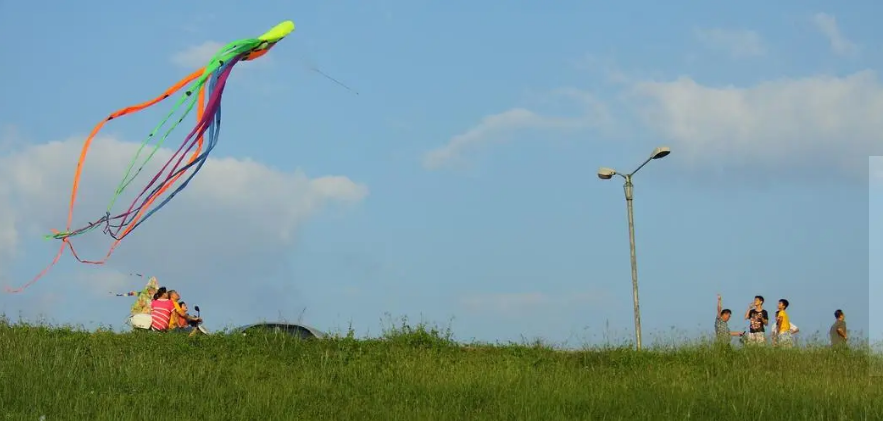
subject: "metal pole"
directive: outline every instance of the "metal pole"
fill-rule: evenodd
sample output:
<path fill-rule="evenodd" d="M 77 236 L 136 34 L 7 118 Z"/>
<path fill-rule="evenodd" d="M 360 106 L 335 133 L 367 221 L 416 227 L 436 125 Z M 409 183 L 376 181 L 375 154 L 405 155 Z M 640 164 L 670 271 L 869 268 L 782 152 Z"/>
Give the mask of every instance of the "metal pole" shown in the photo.
<path fill-rule="evenodd" d="M 625 178 L 624 190 L 627 204 L 630 250 L 631 268 L 633 295 L 634 315 L 635 329 L 636 349 L 640 351 L 642 347 L 641 334 L 640 308 L 639 305 L 636 251 L 634 228 L 633 205 L 633 185 L 631 179 L 631 175 L 627 175 Z"/>

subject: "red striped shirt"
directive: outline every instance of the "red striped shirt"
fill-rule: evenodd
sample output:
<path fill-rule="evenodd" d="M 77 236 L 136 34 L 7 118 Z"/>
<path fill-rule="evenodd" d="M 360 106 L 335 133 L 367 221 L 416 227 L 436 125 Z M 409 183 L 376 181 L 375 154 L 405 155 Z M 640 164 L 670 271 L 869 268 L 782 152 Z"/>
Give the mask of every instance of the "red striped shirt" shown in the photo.
<path fill-rule="evenodd" d="M 158 330 L 168 330 L 171 315 L 174 308 L 173 302 L 167 299 L 160 299 L 151 301 L 151 315 L 152 321 L 151 328 Z"/>

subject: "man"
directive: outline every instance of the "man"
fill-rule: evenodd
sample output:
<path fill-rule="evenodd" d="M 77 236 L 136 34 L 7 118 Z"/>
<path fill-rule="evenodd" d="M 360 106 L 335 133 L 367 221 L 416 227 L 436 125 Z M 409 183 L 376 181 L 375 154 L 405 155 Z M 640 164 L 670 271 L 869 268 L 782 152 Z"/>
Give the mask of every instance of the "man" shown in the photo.
<path fill-rule="evenodd" d="M 745 319 L 749 321 L 749 330 L 747 344 L 752 345 L 765 345 L 766 341 L 765 334 L 765 326 L 767 326 L 769 322 L 768 313 L 763 307 L 764 300 L 763 296 L 757 295 L 745 314 Z"/>
<path fill-rule="evenodd" d="M 829 335 L 832 347 L 838 348 L 846 346 L 848 341 L 847 330 L 845 319 L 845 315 L 842 310 L 838 309 L 834 312 L 835 317 L 835 321 L 832 325 L 829 331 Z"/>
<path fill-rule="evenodd" d="M 731 337 L 736 336 L 742 336 L 744 332 L 735 332 L 729 330 L 728 323 L 732 313 L 730 309 L 722 309 L 722 298 L 719 293 L 717 296 L 717 314 L 715 324 L 716 342 L 720 345 L 725 345 L 729 346 L 730 344 Z"/>
<path fill-rule="evenodd" d="M 776 327 L 774 331 L 774 345 L 783 348 L 791 348 L 793 345 L 793 341 L 791 335 L 791 326 L 789 317 L 786 310 L 789 305 L 788 299 L 780 299 L 778 303 L 778 310 L 776 313 Z"/>
<path fill-rule="evenodd" d="M 200 319 L 189 316 L 186 311 L 181 308 L 179 301 L 181 297 L 175 289 L 168 292 L 169 298 L 173 304 L 173 310 L 170 317 L 169 326 L 170 330 L 189 327 L 191 322 L 195 322 Z"/>

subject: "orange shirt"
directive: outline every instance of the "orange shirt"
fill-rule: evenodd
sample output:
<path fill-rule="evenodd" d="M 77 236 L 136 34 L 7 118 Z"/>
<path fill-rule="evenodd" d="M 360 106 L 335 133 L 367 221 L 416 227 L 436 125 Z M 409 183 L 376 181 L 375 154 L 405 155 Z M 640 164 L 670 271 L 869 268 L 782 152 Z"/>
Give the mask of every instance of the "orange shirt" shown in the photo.
<path fill-rule="evenodd" d="M 180 317 L 178 312 L 183 313 L 183 311 L 177 302 L 173 302 L 174 309 L 172 312 L 169 323 L 169 329 L 174 329 L 178 327 L 182 327 L 186 326 L 186 319 Z"/>

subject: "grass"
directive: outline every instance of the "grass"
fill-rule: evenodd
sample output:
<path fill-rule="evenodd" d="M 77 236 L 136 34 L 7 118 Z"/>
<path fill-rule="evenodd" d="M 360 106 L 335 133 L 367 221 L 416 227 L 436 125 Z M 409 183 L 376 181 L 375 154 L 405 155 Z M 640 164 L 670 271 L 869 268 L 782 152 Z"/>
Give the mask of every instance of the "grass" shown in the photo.
<path fill-rule="evenodd" d="M 881 377 L 871 376 L 871 354 L 862 350 L 833 351 L 825 348 L 720 350 L 710 346 L 696 345 L 638 352 L 623 348 L 604 348 L 573 352 L 558 351 L 539 345 L 460 345 L 451 340 L 451 334 L 422 326 L 412 328 L 405 324 L 375 339 L 354 339 L 351 334 L 321 341 L 304 341 L 281 335 L 237 336 L 218 335 L 195 337 L 142 333 L 86 332 L 70 328 L 13 324 L 0 320 L 0 420 L 126 420 L 166 419 L 187 420 L 486 420 L 546 420 L 569 419 L 604 420 L 883 420 Z"/>

